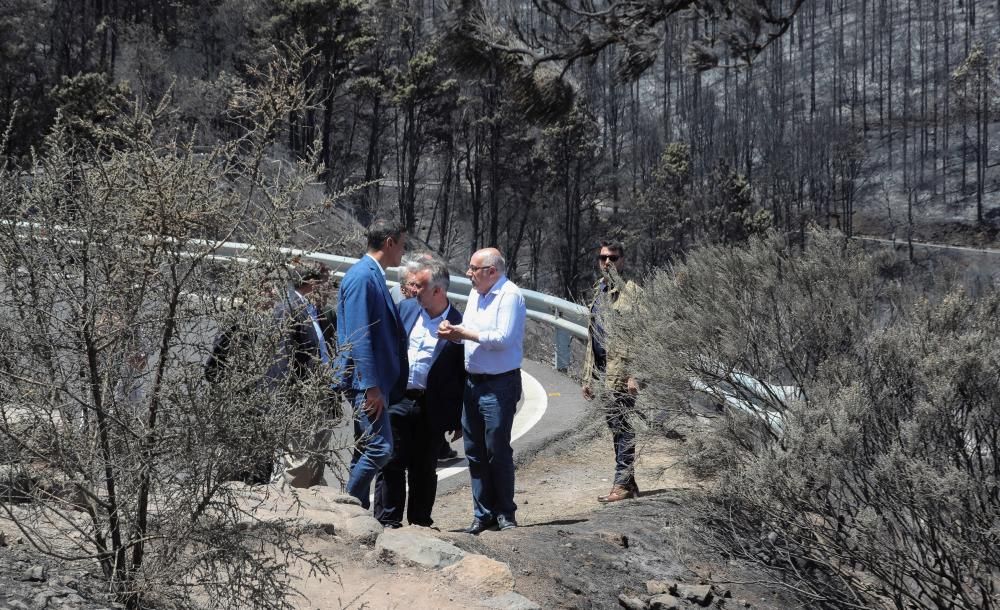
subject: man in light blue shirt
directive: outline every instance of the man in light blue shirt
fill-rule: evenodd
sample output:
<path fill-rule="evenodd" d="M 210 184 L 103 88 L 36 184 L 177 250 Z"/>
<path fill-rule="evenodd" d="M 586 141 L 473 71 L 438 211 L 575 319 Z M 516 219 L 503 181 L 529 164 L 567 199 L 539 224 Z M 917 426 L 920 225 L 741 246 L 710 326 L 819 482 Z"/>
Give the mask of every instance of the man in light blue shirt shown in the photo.
<path fill-rule="evenodd" d="M 460 436 L 462 399 L 465 385 L 464 354 L 463 346 L 437 336 L 442 321 L 457 325 L 462 323 L 462 315 L 448 300 L 449 272 L 445 262 L 426 256 L 409 269 L 410 289 L 416 296 L 402 301 L 399 306 L 400 315 L 408 338 L 408 363 L 406 390 L 401 401 L 388 406 L 393 442 L 392 456 L 376 478 L 374 516 L 387 528 L 401 527 L 404 515 L 410 524 L 429 527 L 433 524 L 432 511 L 436 493 L 437 481 L 435 469 L 440 443 L 445 431 L 451 431 L 455 440 Z"/>
<path fill-rule="evenodd" d="M 476 534 L 496 526 L 502 530 L 518 526 L 515 519 L 513 453 L 510 442 L 515 409 L 522 391 L 520 370 L 526 313 L 525 301 L 519 288 L 505 276 L 506 264 L 499 250 L 487 247 L 473 254 L 467 273 L 473 286 L 461 326 L 455 326 L 445 321 L 440 324 L 438 337 L 464 342 L 467 380 L 463 398 L 462 426 L 473 494 L 474 520 L 465 532 Z"/>

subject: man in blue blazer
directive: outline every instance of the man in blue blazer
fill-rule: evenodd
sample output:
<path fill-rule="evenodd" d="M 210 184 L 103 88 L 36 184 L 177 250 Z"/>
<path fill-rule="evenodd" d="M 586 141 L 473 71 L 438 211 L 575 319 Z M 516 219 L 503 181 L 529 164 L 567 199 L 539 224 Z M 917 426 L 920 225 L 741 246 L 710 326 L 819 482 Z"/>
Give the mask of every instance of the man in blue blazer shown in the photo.
<path fill-rule="evenodd" d="M 388 407 L 393 439 L 392 457 L 376 478 L 374 515 L 385 527 L 401 527 L 405 505 L 407 520 L 410 524 L 430 527 L 433 522 L 431 515 L 436 493 L 437 479 L 435 469 L 443 433 L 452 431 L 452 441 L 461 437 L 461 408 L 465 381 L 464 348 L 461 344 L 437 338 L 437 329 L 444 319 L 455 325 L 461 324 L 462 316 L 448 301 L 449 272 L 443 261 L 425 258 L 414 261 L 408 270 L 410 287 L 417 297 L 403 300 L 399 306 L 404 328 L 408 338 L 408 371 L 404 399 Z M 407 472 L 409 476 L 409 500 L 407 504 Z"/>
<path fill-rule="evenodd" d="M 404 249 L 406 235 L 404 226 L 386 221 L 376 221 L 367 232 L 368 253 L 347 271 L 340 285 L 337 313 L 337 331 L 339 350 L 335 365 L 338 385 L 354 408 L 356 428 L 361 434 L 361 450 L 351 468 L 346 491 L 360 501 L 363 507 L 368 508 L 370 484 L 376 473 L 390 458 L 392 451 L 392 438 L 386 406 L 402 398 L 407 370 L 406 337 L 399 314 L 386 285 L 384 268 L 399 266 Z"/>

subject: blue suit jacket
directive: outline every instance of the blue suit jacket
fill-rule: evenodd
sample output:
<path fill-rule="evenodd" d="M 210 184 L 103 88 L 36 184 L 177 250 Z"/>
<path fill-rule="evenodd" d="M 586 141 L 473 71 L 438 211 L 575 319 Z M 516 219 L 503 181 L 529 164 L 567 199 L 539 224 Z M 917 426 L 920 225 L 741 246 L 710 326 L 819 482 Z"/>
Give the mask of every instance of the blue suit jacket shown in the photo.
<path fill-rule="evenodd" d="M 340 285 L 337 312 L 337 333 L 339 349 L 335 362 L 340 388 L 363 391 L 371 387 L 379 387 L 388 405 L 402 398 L 408 372 L 407 355 L 407 336 L 403 329 L 397 308 L 392 300 L 377 262 L 365 255 L 347 271 Z"/>
<path fill-rule="evenodd" d="M 427 385 L 424 403 L 430 411 L 432 424 L 442 431 L 454 430 L 461 427 L 461 412 L 466 373 L 464 365 L 464 346 L 444 339 L 439 339 L 434 351 L 432 364 L 428 374 Z M 399 309 L 407 339 L 415 324 L 422 309 L 415 297 L 400 302 Z M 461 313 L 452 305 L 446 319 L 454 325 L 460 325 L 463 318 Z"/>

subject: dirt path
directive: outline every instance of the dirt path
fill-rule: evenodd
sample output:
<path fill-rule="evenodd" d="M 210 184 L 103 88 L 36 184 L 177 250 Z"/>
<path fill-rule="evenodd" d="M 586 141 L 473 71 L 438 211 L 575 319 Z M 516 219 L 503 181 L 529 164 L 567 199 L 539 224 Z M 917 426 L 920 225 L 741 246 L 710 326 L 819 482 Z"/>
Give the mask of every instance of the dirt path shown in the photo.
<path fill-rule="evenodd" d="M 674 582 L 750 582 L 764 580 L 698 547 L 689 534 L 687 501 L 701 486 L 678 467 L 682 443 L 651 432 L 642 441 L 636 475 L 643 497 L 606 506 L 596 502 L 596 497 L 610 490 L 613 461 L 610 436 L 602 422 L 591 421 L 571 437 L 552 444 L 518 466 L 515 493 L 520 528 L 503 532 L 490 531 L 476 537 L 457 532 L 471 521 L 470 491 L 467 483 L 438 498 L 434 514 L 438 536 L 471 553 L 478 553 L 509 564 L 514 577 L 516 591 L 545 608 L 617 608 L 617 596 L 623 592 L 643 593 L 646 580 L 656 579 Z M 301 608 L 363 608 L 374 609 L 472 608 L 480 598 L 437 572 L 376 562 L 370 549 L 347 545 L 335 538 L 315 538 L 309 546 L 337 559 L 339 581 L 306 578 L 301 584 Z M 733 596 L 757 608 L 791 608 L 795 605 L 764 584 L 731 585 Z"/>

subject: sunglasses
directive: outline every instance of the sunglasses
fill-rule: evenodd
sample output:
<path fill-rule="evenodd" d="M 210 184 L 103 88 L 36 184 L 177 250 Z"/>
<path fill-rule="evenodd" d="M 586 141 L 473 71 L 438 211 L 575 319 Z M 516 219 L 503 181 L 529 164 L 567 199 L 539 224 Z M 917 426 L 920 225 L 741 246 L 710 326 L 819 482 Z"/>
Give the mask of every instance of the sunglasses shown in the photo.
<path fill-rule="evenodd" d="M 616 262 L 620 259 L 620 255 L 606 255 L 600 254 L 602 255 L 598 255 L 598 259 L 603 262 L 605 261 Z"/>

